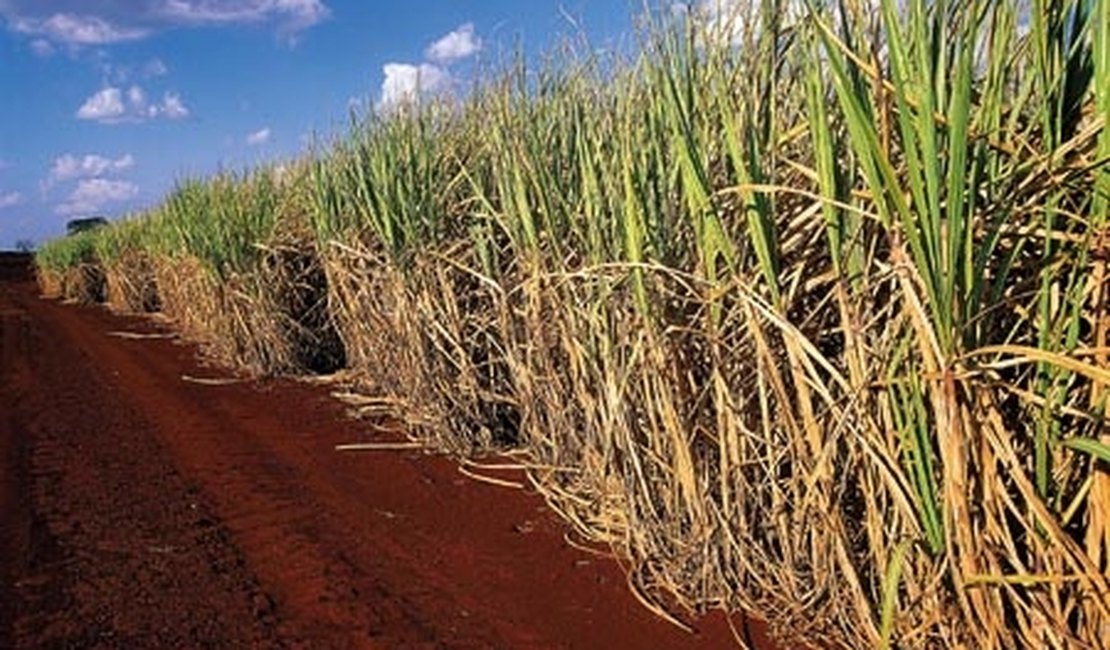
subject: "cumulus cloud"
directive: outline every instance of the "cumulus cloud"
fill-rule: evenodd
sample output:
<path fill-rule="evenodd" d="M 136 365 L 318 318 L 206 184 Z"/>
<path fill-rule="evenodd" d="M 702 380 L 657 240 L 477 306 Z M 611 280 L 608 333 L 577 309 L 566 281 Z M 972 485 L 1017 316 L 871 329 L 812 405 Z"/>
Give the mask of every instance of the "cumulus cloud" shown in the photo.
<path fill-rule="evenodd" d="M 22 195 L 18 192 L 14 192 L 0 193 L 0 209 L 6 209 L 21 204 L 23 199 Z"/>
<path fill-rule="evenodd" d="M 188 117 L 190 113 L 178 94 L 170 92 L 164 93 L 161 102 L 149 102 L 143 88 L 137 85 L 132 85 L 127 89 L 126 96 L 121 88 L 112 86 L 106 87 L 88 98 L 75 114 L 77 118 L 111 124 L 126 121 L 140 121 L 157 118 L 162 118 L 174 120 Z"/>
<path fill-rule="evenodd" d="M 85 0 L 2 0 L 0 4 L 0 15 L 11 31 L 72 47 L 99 46 L 141 39 L 164 30 L 176 27 L 226 26 L 246 24 L 272 26 L 281 36 L 294 40 L 298 34 L 328 18 L 331 12 L 322 0 L 121 0 L 92 3 Z"/>
<path fill-rule="evenodd" d="M 696 2 L 674 3 L 671 10 L 677 14 L 694 16 L 700 23 L 704 30 L 704 37 L 714 42 L 741 45 L 744 41 L 757 35 L 760 28 L 760 3 L 756 0 L 696 0 Z M 787 0 L 782 6 L 785 17 L 796 19 L 806 12 L 804 4 L 796 0 Z"/>
<path fill-rule="evenodd" d="M 381 90 L 381 98 L 376 109 L 382 113 L 388 113 L 402 106 L 417 103 L 421 97 L 438 94 L 450 88 L 452 81 L 450 73 L 442 67 L 427 63 L 417 65 L 402 63 L 388 63 L 383 66 L 384 79 Z"/>
<path fill-rule="evenodd" d="M 138 193 L 138 188 L 135 184 L 125 181 L 116 181 L 100 178 L 82 179 L 66 201 L 55 207 L 55 212 L 60 215 L 89 215 L 99 211 L 108 204 L 121 202 L 135 197 Z"/>
<path fill-rule="evenodd" d="M 129 153 L 115 159 L 93 154 L 88 154 L 80 157 L 72 154 L 65 154 L 55 159 L 49 173 L 47 184 L 50 185 L 78 178 L 87 178 L 122 172 L 133 167 L 135 161 L 133 156 Z"/>
<path fill-rule="evenodd" d="M 455 80 L 449 69 L 450 64 L 471 56 L 482 49 L 481 39 L 477 37 L 472 23 L 465 23 L 458 28 L 429 44 L 425 50 L 426 61 L 421 63 L 390 62 L 383 66 L 383 81 L 376 109 L 380 114 L 388 114 L 403 106 L 415 104 L 425 97 L 442 95 L 454 85 Z"/>
<path fill-rule="evenodd" d="M 259 146 L 267 143 L 270 139 L 271 135 L 271 131 L 269 127 L 265 127 L 255 132 L 248 134 L 245 139 L 246 143 L 251 146 Z"/>
<path fill-rule="evenodd" d="M 172 120 L 182 119 L 189 116 L 189 111 L 181 100 L 179 94 L 168 92 L 163 95 L 162 103 L 158 106 L 154 107 L 155 113 L 153 116 L 159 115 Z"/>
<path fill-rule="evenodd" d="M 475 35 L 473 23 L 467 23 L 430 44 L 425 52 L 426 59 L 441 64 L 448 64 L 472 56 L 481 50 L 482 44 L 481 39 Z"/>
<path fill-rule="evenodd" d="M 757 5 L 756 0 L 691 0 L 693 1 L 673 2 L 670 6 L 671 14 L 676 17 L 691 17 L 697 20 L 700 28 L 699 39 L 706 38 L 711 41 L 739 45 L 748 34 L 751 26 L 758 24 Z"/>
<path fill-rule="evenodd" d="M 131 106 L 138 108 L 146 105 L 146 98 L 145 93 L 142 88 L 136 85 L 132 85 L 127 92 L 128 101 Z"/>
<path fill-rule="evenodd" d="M 706 29 L 709 38 L 736 44 L 741 42 L 745 34 L 745 29 L 750 22 L 756 18 L 754 0 L 700 0 L 695 8 L 705 21 Z"/>
<path fill-rule="evenodd" d="M 126 113 L 120 89 L 113 87 L 107 87 L 91 95 L 76 112 L 76 117 L 80 119 L 108 122 L 119 120 Z"/>

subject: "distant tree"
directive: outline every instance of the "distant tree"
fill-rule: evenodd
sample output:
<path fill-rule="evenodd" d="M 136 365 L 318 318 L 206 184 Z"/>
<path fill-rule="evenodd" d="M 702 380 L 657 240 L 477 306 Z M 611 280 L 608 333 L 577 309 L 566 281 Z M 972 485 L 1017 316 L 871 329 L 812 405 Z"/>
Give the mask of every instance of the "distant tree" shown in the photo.
<path fill-rule="evenodd" d="M 34 251 L 35 247 L 34 242 L 30 239 L 20 239 L 15 241 L 15 250 L 22 253 L 29 253 Z"/>
<path fill-rule="evenodd" d="M 108 225 L 108 220 L 103 217 L 90 217 L 71 220 L 66 224 L 67 234 L 72 235 L 96 229 Z"/>

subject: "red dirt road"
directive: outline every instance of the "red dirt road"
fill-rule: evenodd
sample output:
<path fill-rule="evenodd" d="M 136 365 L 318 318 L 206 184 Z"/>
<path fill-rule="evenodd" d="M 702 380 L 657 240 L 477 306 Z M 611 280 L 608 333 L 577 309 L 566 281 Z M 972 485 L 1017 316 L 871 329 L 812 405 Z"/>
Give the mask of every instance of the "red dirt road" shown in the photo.
<path fill-rule="evenodd" d="M 325 390 L 289 380 L 207 385 L 183 381 L 182 375 L 213 377 L 221 372 L 197 364 L 195 348 L 169 340 L 120 338 L 110 332 L 158 332 L 151 321 L 117 317 L 100 308 L 68 306 L 39 298 L 20 258 L 0 255 L 0 612 L 0 648 L 308 647 L 315 648 L 723 648 L 735 644 L 722 615 L 697 619 L 693 636 L 654 617 L 634 600 L 616 563 L 575 551 L 563 541 L 564 528 L 537 496 L 475 482 L 462 476 L 448 459 L 411 452 L 335 452 L 335 444 L 368 439 L 367 425 L 349 421 Z"/>

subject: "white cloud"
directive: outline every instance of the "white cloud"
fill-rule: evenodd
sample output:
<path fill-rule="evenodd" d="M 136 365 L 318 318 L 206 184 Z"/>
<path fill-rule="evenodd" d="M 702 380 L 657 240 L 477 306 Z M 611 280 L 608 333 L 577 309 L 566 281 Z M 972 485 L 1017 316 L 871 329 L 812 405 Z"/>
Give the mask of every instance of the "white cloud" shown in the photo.
<path fill-rule="evenodd" d="M 737 46 L 758 35 L 761 23 L 759 0 L 697 0 L 696 2 L 676 3 L 672 6 L 672 11 L 677 14 L 693 15 L 704 29 L 704 36 L 708 41 Z M 788 22 L 801 17 L 806 11 L 804 3 L 797 0 L 786 0 L 781 6 L 784 20 Z M 874 0 L 865 0 L 864 5 L 874 9 Z"/>
<path fill-rule="evenodd" d="M 707 36 L 711 39 L 737 44 L 741 42 L 745 34 L 746 28 L 752 20 L 756 21 L 753 0 L 700 0 L 697 9 L 706 21 Z"/>
<path fill-rule="evenodd" d="M 0 16 L 11 31 L 72 47 L 98 46 L 142 39 L 156 33 L 177 27 L 229 26 L 246 24 L 269 25 L 285 38 L 294 41 L 299 33 L 327 19 L 331 13 L 323 0 L 123 0 L 92 2 L 85 0 L 0 0 Z"/>
<path fill-rule="evenodd" d="M 127 97 L 131 106 L 136 109 L 140 109 L 146 106 L 146 102 L 145 93 L 142 88 L 136 85 L 132 85 L 128 90 Z"/>
<path fill-rule="evenodd" d="M 159 9 L 160 17 L 172 25 L 215 26 L 270 23 L 274 25 L 279 36 L 288 43 L 296 44 L 300 33 L 327 19 L 332 13 L 321 0 L 163 0 Z"/>
<path fill-rule="evenodd" d="M 96 56 L 100 61 L 98 66 L 105 84 L 113 86 L 122 86 L 131 83 L 133 79 L 148 80 L 167 75 L 169 70 L 163 61 L 157 58 L 151 59 L 140 65 L 120 64 L 111 61 L 108 52 L 99 49 Z"/>
<path fill-rule="evenodd" d="M 152 103 L 148 101 L 145 91 L 138 85 L 133 85 L 126 91 L 126 104 L 123 91 L 117 87 L 107 87 L 92 95 L 78 110 L 76 115 L 79 119 L 94 120 L 103 123 L 116 123 L 124 121 L 139 121 L 161 117 L 173 120 L 186 118 L 191 114 L 178 94 L 170 92 L 164 93 L 161 103 Z"/>
<path fill-rule="evenodd" d="M 319 0 L 166 0 L 161 3 L 160 13 L 174 22 L 198 24 L 227 24 L 275 21 L 283 31 L 300 31 L 325 20 L 330 14 L 330 10 Z"/>
<path fill-rule="evenodd" d="M 48 38 L 54 42 L 72 45 L 103 45 L 140 39 L 148 35 L 148 31 L 142 28 L 119 26 L 101 17 L 93 15 L 78 15 L 67 13 L 56 13 L 48 17 L 38 18 L 18 18 L 10 23 L 16 32 Z"/>
<path fill-rule="evenodd" d="M 388 63 L 383 66 L 384 79 L 381 90 L 381 97 L 376 109 L 381 113 L 388 113 L 404 105 L 416 103 L 423 97 L 438 94 L 450 88 L 452 81 L 450 73 L 442 67 L 427 63 L 417 65 L 402 63 Z"/>
<path fill-rule="evenodd" d="M 79 157 L 72 154 L 65 154 L 55 159 L 51 168 L 47 182 L 47 186 L 77 178 L 97 177 L 113 173 L 119 173 L 128 169 L 134 165 L 134 157 L 129 153 L 117 159 L 111 159 L 100 155 L 90 154 Z"/>
<path fill-rule="evenodd" d="M 125 114 L 125 107 L 122 100 L 122 94 L 119 88 L 109 87 L 99 91 L 87 99 L 75 114 L 80 119 L 101 121 L 106 122 L 118 121 Z"/>
<path fill-rule="evenodd" d="M 80 180 L 78 185 L 65 202 L 56 206 L 55 212 L 60 215 L 89 215 L 99 211 L 107 204 L 125 201 L 134 197 L 138 194 L 138 188 L 135 184 L 125 181 L 114 181 L 101 178 L 93 178 Z"/>
<path fill-rule="evenodd" d="M 169 71 L 167 66 L 161 59 L 155 58 L 147 62 L 143 67 L 143 76 L 148 79 L 166 75 Z"/>
<path fill-rule="evenodd" d="M 448 64 L 476 54 L 482 48 L 482 40 L 475 35 L 473 23 L 466 23 L 429 45 L 425 52 L 426 59 L 441 64 Z"/>
<path fill-rule="evenodd" d="M 245 139 L 247 144 L 251 146 L 259 146 L 265 144 L 270 140 L 271 134 L 271 130 L 268 126 L 255 132 L 248 134 Z"/>
<path fill-rule="evenodd" d="M 455 78 L 447 68 L 453 63 L 476 54 L 482 47 L 481 39 L 476 36 L 473 23 L 468 22 L 428 45 L 425 51 L 426 61 L 418 64 L 411 63 L 391 62 L 383 66 L 384 77 L 378 103 L 374 106 L 379 114 L 388 114 L 404 106 L 418 103 L 424 98 L 443 94 L 455 84 Z"/>
<path fill-rule="evenodd" d="M 22 203 L 22 195 L 18 192 L 0 193 L 0 209 L 6 209 L 18 205 Z"/>
<path fill-rule="evenodd" d="M 30 42 L 30 48 L 35 55 L 41 58 L 46 58 L 51 56 L 55 53 L 55 48 L 47 39 L 37 38 Z"/>
<path fill-rule="evenodd" d="M 180 98 L 179 94 L 166 92 L 163 96 L 162 104 L 157 109 L 157 114 L 173 120 L 182 119 L 189 116 L 189 111 Z"/>

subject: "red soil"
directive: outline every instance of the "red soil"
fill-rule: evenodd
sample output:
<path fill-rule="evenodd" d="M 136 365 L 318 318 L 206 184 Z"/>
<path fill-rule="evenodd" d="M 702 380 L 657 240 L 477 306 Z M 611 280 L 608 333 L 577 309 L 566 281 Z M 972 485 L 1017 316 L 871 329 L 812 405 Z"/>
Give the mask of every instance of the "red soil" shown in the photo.
<path fill-rule="evenodd" d="M 723 648 L 736 643 L 722 614 L 692 620 L 696 633 L 690 635 L 653 616 L 636 602 L 617 563 L 572 549 L 563 539 L 565 528 L 536 495 L 487 485 L 463 477 L 449 459 L 412 452 L 335 452 L 335 444 L 368 439 L 367 424 L 348 421 L 326 390 L 287 380 L 206 386 L 181 380 L 183 375 L 214 377 L 220 371 L 198 365 L 195 348 L 166 340 L 110 337 L 112 331 L 157 332 L 154 322 L 39 299 L 23 258 L 0 255 L 0 596 L 0 648 L 73 647 L 551 648 Z M 734 620 L 740 634 L 766 648 L 761 632 Z"/>

